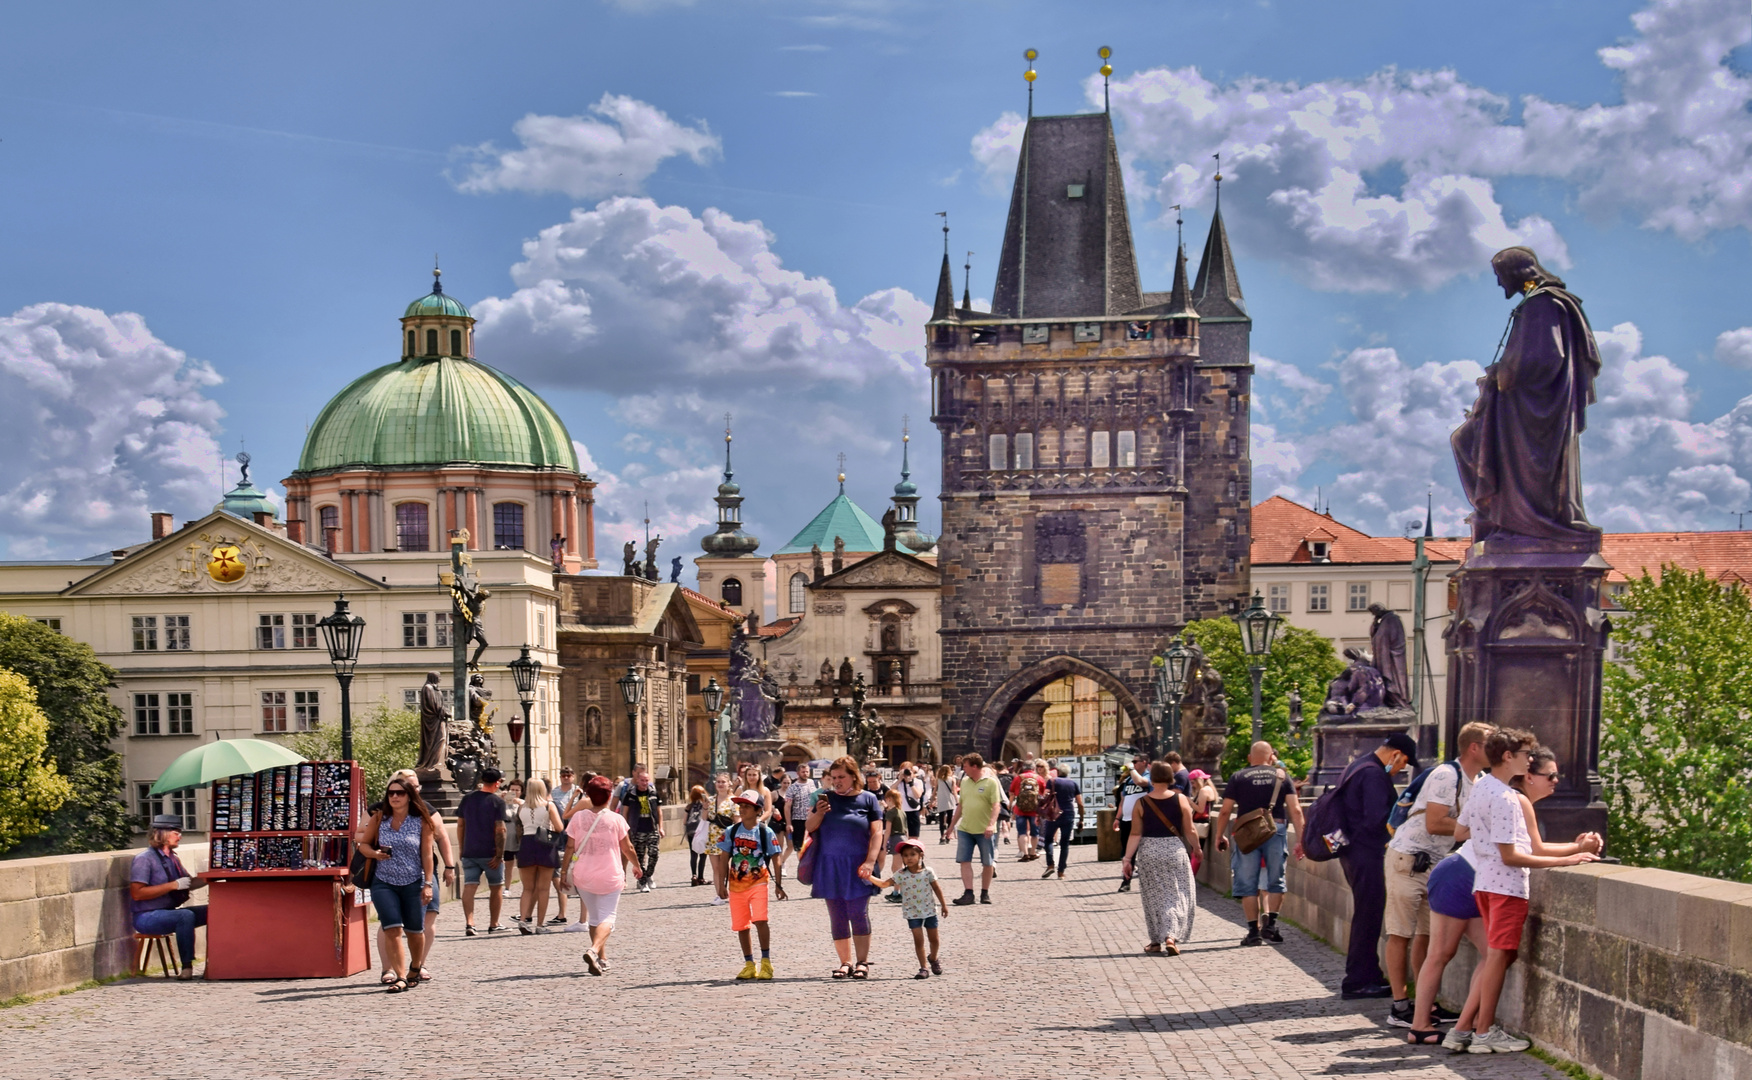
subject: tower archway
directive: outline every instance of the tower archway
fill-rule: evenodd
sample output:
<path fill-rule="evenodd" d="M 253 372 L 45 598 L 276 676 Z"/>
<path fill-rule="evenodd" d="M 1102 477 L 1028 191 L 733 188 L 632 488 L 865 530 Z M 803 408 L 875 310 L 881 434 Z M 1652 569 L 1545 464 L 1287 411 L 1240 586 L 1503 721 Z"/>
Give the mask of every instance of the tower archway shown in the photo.
<path fill-rule="evenodd" d="M 1034 663 L 1011 675 L 986 698 L 974 723 L 972 743 L 981 755 L 1001 755 L 1011 725 L 1022 706 L 1048 684 L 1072 675 L 1089 679 L 1111 694 L 1120 710 L 1129 720 L 1130 730 L 1122 729 L 1119 734 L 1122 739 L 1135 734 L 1135 742 L 1151 736 L 1148 713 L 1143 702 L 1126 681 L 1103 668 L 1080 658 L 1066 654 L 1058 654 Z"/>

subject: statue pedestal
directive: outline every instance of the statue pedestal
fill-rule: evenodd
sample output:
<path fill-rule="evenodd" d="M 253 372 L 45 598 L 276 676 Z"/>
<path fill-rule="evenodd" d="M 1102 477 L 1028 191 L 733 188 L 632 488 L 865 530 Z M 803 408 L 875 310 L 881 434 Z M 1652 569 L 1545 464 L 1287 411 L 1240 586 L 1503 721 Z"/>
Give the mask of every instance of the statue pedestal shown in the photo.
<path fill-rule="evenodd" d="M 1460 727 L 1473 721 L 1531 730 L 1556 756 L 1561 781 L 1556 792 L 1535 806 L 1547 842 L 1567 842 L 1583 831 L 1606 832 L 1606 814 L 1598 771 L 1601 671 L 1610 624 L 1600 605 L 1602 583 L 1609 566 L 1600 556 L 1597 544 L 1567 544 L 1509 536 L 1474 543 L 1455 577 L 1459 602 L 1445 637 L 1448 656 L 1448 699 L 1443 740 L 1451 755 Z"/>
<path fill-rule="evenodd" d="M 1336 784 L 1348 765 L 1362 755 L 1376 751 L 1391 733 L 1408 733 L 1409 725 L 1405 722 L 1357 722 L 1343 723 L 1323 720 L 1314 727 L 1314 765 L 1303 798 L 1307 798 Z"/>
<path fill-rule="evenodd" d="M 785 744 L 783 740 L 770 738 L 754 739 L 732 738 L 730 745 L 730 764 L 733 771 L 744 762 L 756 764 L 760 768 L 763 778 L 770 773 L 772 766 L 779 763 L 781 749 Z"/>

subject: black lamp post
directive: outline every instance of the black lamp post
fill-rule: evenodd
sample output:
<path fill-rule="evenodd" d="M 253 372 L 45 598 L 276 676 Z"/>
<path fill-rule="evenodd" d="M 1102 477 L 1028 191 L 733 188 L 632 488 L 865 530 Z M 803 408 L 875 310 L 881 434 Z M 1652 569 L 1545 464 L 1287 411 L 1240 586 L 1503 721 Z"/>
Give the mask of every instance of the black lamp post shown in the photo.
<path fill-rule="evenodd" d="M 1261 686 L 1265 663 L 1282 618 L 1266 609 L 1262 596 L 1256 588 L 1250 605 L 1234 617 L 1241 632 L 1243 648 L 1249 659 L 1249 670 L 1252 686 L 1252 741 L 1257 742 L 1262 738 L 1262 719 Z"/>
<path fill-rule="evenodd" d="M 723 706 L 725 694 L 723 689 L 712 675 L 707 685 L 700 693 L 703 706 L 712 719 L 712 776 L 728 770 L 727 747 L 721 729 L 724 719 L 721 710 Z"/>
<path fill-rule="evenodd" d="M 341 758 L 349 761 L 353 759 L 350 707 L 350 686 L 356 664 L 365 623 L 362 617 L 349 614 L 349 605 L 342 593 L 337 598 L 334 612 L 319 622 L 333 667 L 340 685 L 341 731 Z"/>
<path fill-rule="evenodd" d="M 523 777 L 526 783 L 532 772 L 532 753 L 533 731 L 530 725 L 530 718 L 538 676 L 542 665 L 530 656 L 530 646 L 523 645 L 520 656 L 508 665 L 513 675 L 523 714 L 521 732 L 515 725 L 509 725 L 514 743 L 518 740 L 519 734 L 528 735 L 524 745 Z"/>
<path fill-rule="evenodd" d="M 1303 746 L 1305 737 L 1302 728 L 1304 722 L 1303 709 L 1303 702 L 1299 693 L 1299 684 L 1295 684 L 1292 688 L 1288 698 L 1289 714 L 1288 718 L 1289 726 L 1289 736 L 1291 745 L 1299 749 Z"/>
<path fill-rule="evenodd" d="M 1183 698 L 1191 653 L 1185 648 L 1181 638 L 1177 634 L 1163 658 L 1163 663 L 1158 675 L 1158 695 L 1162 705 L 1162 719 L 1166 720 L 1169 749 L 1180 751 L 1181 731 L 1181 702 Z M 1152 746 L 1153 752 L 1163 748 Z"/>
<path fill-rule="evenodd" d="M 637 670 L 635 665 L 628 665 L 627 674 L 616 681 L 627 709 L 629 742 L 629 767 L 627 775 L 631 777 L 638 760 L 637 715 L 644 694 L 646 680 Z"/>

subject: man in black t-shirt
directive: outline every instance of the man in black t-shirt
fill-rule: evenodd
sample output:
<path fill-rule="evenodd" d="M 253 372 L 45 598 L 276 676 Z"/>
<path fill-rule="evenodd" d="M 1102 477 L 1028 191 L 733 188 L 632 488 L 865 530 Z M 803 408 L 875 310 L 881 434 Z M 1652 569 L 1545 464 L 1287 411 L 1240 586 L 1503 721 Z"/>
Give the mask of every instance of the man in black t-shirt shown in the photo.
<path fill-rule="evenodd" d="M 637 892 L 647 893 L 653 890 L 652 881 L 658 858 L 660 842 L 664 834 L 661 815 L 661 798 L 644 763 L 637 763 L 631 780 L 625 781 L 615 795 L 615 801 L 628 822 L 629 838 L 641 867 Z"/>
<path fill-rule="evenodd" d="M 478 788 L 460 799 L 457 814 L 457 828 L 464 882 L 461 897 L 465 920 L 465 936 L 476 936 L 474 924 L 474 900 L 481 877 L 485 874 L 489 888 L 489 933 L 505 929 L 499 922 L 502 908 L 504 884 L 503 855 L 507 832 L 504 801 L 496 794 L 503 774 L 491 767 L 480 770 Z"/>
<path fill-rule="evenodd" d="M 1231 849 L 1232 894 L 1241 900 L 1250 928 L 1241 945 L 1256 946 L 1284 941 L 1276 926 L 1285 891 L 1286 819 L 1295 825 L 1299 837 L 1304 833 L 1304 819 L 1293 783 L 1268 742 L 1254 742 L 1248 757 L 1249 767 L 1232 774 L 1224 790 L 1220 812 L 1213 832 L 1218 850 Z M 1232 815 L 1238 817 L 1268 806 L 1276 828 L 1271 837 L 1260 847 L 1244 855 L 1225 833 Z M 1263 890 L 1266 895 L 1262 924 L 1259 893 Z"/>
<path fill-rule="evenodd" d="M 1173 773 L 1172 787 L 1179 792 L 1189 798 L 1191 794 L 1190 775 L 1189 771 L 1185 766 L 1181 757 L 1177 752 L 1169 751 L 1163 759 Z"/>

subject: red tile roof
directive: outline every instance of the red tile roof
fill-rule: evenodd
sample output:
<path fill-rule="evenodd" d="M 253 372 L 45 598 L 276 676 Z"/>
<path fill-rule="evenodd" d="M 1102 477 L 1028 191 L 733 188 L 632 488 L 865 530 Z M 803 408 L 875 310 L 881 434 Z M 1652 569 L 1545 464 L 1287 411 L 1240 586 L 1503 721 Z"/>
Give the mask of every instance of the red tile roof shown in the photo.
<path fill-rule="evenodd" d="M 790 617 L 759 625 L 755 631 L 756 637 L 769 638 L 781 638 L 802 621 L 802 615 Z"/>
<path fill-rule="evenodd" d="M 1414 555 L 1414 543 L 1408 538 L 1371 536 L 1282 497 L 1277 495 L 1253 507 L 1251 557 L 1254 566 L 1312 563 L 1306 540 L 1327 540 L 1330 564 L 1410 563 Z M 1659 580 L 1661 566 L 1671 564 L 1693 571 L 1704 570 L 1715 580 L 1752 582 L 1752 531 L 1613 533 L 1603 535 L 1602 555 L 1612 566 L 1608 581 L 1623 581 L 1647 572 Z M 1463 538 L 1434 538 L 1425 543 L 1432 562 L 1457 562 L 1463 559 L 1471 541 Z"/>
<path fill-rule="evenodd" d="M 1252 508 L 1251 563 L 1256 566 L 1312 563 L 1308 540 L 1328 542 L 1328 563 L 1355 564 L 1410 563 L 1414 556 L 1414 541 L 1404 537 L 1373 537 L 1282 497 L 1277 495 Z M 1426 543 L 1427 556 L 1434 562 L 1459 562 L 1467 546 L 1466 540 L 1436 538 Z"/>

